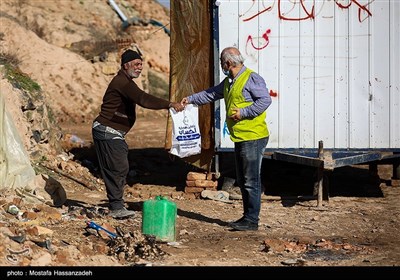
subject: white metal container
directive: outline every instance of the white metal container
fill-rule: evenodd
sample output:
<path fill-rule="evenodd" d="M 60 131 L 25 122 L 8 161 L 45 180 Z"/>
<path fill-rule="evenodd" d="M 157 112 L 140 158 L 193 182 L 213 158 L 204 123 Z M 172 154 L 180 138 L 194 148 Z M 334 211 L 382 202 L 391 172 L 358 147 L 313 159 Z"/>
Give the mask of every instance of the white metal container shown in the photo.
<path fill-rule="evenodd" d="M 326 149 L 400 149 L 400 0 L 316 0 L 312 1 L 296 0 L 219 0 L 218 5 L 218 13 L 214 21 L 216 29 L 214 36 L 220 51 L 227 46 L 237 46 L 245 58 L 245 65 L 259 73 L 265 79 L 272 98 L 272 104 L 267 111 L 267 122 L 271 133 L 267 149 L 318 149 L 318 142 L 322 140 Z M 225 106 L 222 99 L 216 106 L 216 149 L 234 148 L 225 128 Z M 220 72 L 221 79 L 225 76 Z"/>

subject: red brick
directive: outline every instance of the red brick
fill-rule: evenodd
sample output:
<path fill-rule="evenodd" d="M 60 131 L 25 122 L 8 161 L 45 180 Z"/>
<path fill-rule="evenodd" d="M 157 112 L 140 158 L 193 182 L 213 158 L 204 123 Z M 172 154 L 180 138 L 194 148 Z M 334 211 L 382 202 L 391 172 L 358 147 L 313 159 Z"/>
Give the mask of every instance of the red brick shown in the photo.
<path fill-rule="evenodd" d="M 33 220 L 37 218 L 38 217 L 37 213 L 30 211 L 25 211 L 24 213 L 23 211 L 22 218 L 24 218 L 29 220 Z"/>
<path fill-rule="evenodd" d="M 204 189 L 205 188 L 195 187 L 185 187 L 185 193 L 201 193 Z"/>
<path fill-rule="evenodd" d="M 196 187 L 202 187 L 206 188 L 215 187 L 218 185 L 218 181 L 202 180 L 196 180 L 195 183 Z"/>
<path fill-rule="evenodd" d="M 191 187 L 195 187 L 196 185 L 195 180 L 187 180 L 186 182 L 186 186 Z"/>
<path fill-rule="evenodd" d="M 206 173 L 190 172 L 187 175 L 187 180 L 205 180 L 207 175 L 206 174 Z"/>

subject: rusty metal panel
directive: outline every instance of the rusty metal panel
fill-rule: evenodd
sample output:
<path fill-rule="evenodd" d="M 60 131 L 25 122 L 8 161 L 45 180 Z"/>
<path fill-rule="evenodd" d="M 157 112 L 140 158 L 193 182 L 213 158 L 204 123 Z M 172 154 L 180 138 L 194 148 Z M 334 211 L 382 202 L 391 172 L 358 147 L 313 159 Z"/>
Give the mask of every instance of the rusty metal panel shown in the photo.
<path fill-rule="evenodd" d="M 202 90 L 211 86 L 214 82 L 213 69 L 214 65 L 212 37 L 211 29 L 212 31 L 212 13 L 209 0 L 188 0 L 182 1 L 176 0 L 172 0 L 170 12 L 171 35 L 170 48 L 170 100 L 175 101 L 179 101 L 184 97 L 192 93 Z M 196 166 L 208 169 L 214 151 L 213 132 L 213 104 L 210 104 L 199 107 L 199 124 L 202 137 L 202 154 L 185 159 Z M 165 147 L 170 150 L 171 144 L 172 121 L 169 117 L 167 128 L 166 144 Z"/>

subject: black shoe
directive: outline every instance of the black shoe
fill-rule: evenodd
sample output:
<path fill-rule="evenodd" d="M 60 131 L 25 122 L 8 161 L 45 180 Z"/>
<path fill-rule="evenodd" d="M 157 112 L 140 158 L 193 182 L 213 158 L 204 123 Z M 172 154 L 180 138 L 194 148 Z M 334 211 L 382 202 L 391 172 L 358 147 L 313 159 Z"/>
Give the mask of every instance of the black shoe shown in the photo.
<path fill-rule="evenodd" d="M 235 224 L 237 224 L 243 221 L 244 219 L 245 221 L 245 217 L 241 217 L 241 218 L 235 221 L 231 222 L 228 224 L 230 227 Z"/>
<path fill-rule="evenodd" d="M 123 208 L 115 210 L 111 210 L 109 215 L 114 218 L 118 219 L 130 217 L 133 217 L 135 213 L 134 211 L 128 210 L 124 207 Z"/>
<path fill-rule="evenodd" d="M 230 225 L 232 229 L 239 231 L 257 231 L 258 229 L 258 224 L 256 223 L 251 222 L 245 219 L 242 219 L 244 220 L 233 223 Z"/>

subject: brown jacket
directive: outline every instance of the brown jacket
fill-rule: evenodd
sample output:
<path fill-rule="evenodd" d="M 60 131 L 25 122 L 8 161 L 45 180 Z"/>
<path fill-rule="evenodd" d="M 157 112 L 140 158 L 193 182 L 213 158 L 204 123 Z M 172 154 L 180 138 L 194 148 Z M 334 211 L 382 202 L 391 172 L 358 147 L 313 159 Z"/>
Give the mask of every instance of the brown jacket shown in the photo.
<path fill-rule="evenodd" d="M 135 122 L 136 118 L 136 105 L 149 109 L 153 109 L 157 110 L 162 109 L 168 109 L 170 102 L 164 99 L 156 97 L 147 93 L 140 89 L 134 81 L 121 69 L 111 81 L 104 95 L 100 113 L 96 120 L 102 124 L 113 128 L 117 130 L 121 130 L 127 132 L 131 129 Z"/>

